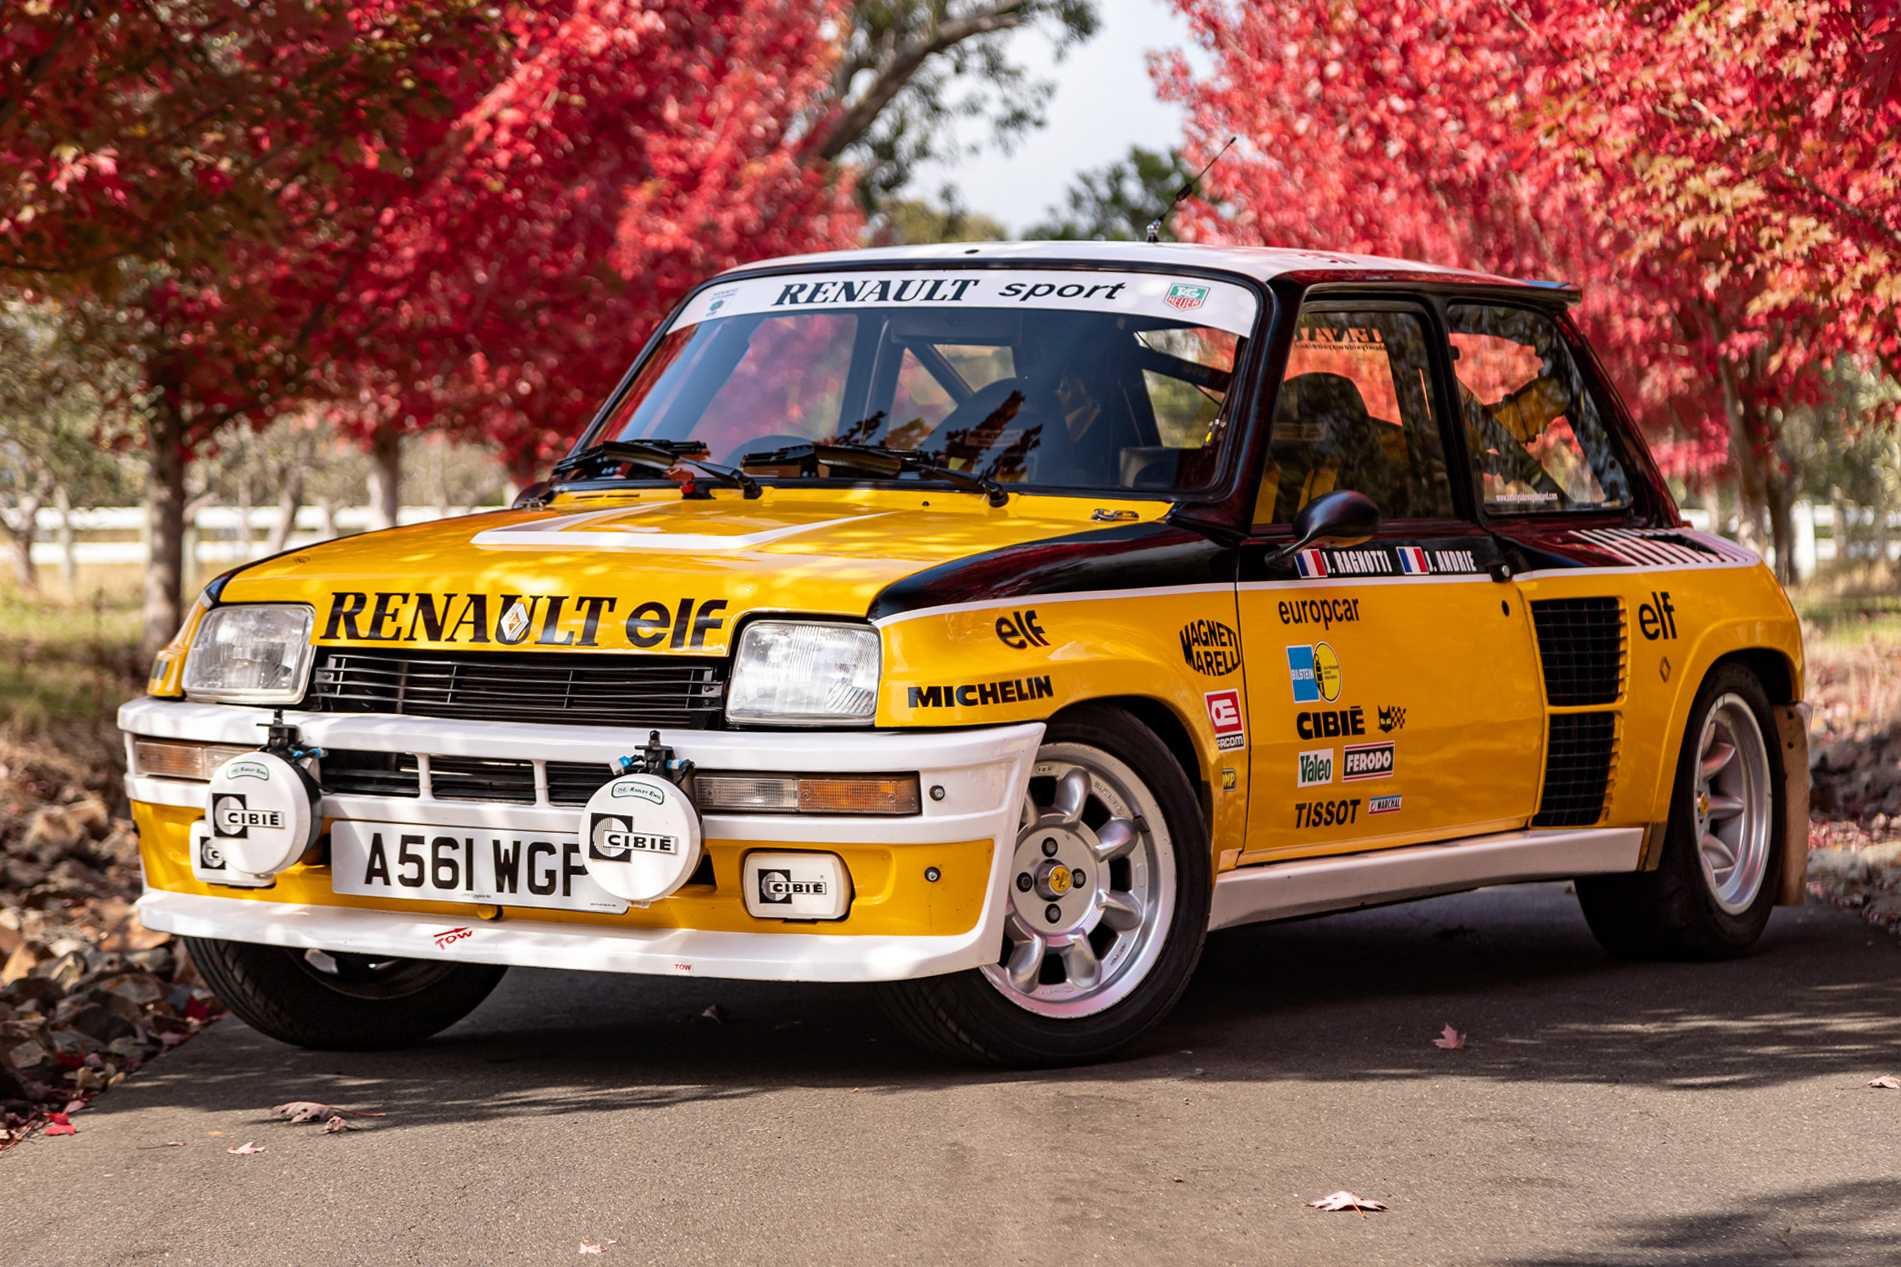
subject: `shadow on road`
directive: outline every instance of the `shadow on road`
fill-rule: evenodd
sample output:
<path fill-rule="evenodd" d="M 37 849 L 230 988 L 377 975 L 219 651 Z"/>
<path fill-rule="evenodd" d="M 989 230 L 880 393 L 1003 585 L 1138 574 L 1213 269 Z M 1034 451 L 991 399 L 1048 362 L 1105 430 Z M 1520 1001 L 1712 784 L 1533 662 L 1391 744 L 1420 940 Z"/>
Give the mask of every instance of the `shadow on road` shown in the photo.
<path fill-rule="evenodd" d="M 1198 1079 L 1240 1082 L 1387 1080 L 1430 1077 L 1634 1084 L 1678 1090 L 1765 1086 L 1826 1074 L 1861 1080 L 1887 1070 L 1901 1039 L 1901 988 L 1892 940 L 1827 907 L 1778 911 L 1758 951 L 1741 960 L 1712 964 L 1630 964 L 1613 960 L 1596 946 L 1563 885 L 1493 890 L 1353 915 L 1233 931 L 1212 938 L 1195 982 L 1171 1019 L 1117 1062 L 1087 1070 L 1032 1074 L 960 1067 L 911 1049 L 887 1024 L 866 988 L 676 980 L 516 969 L 474 1016 L 420 1048 L 384 1053 L 315 1053 L 282 1046 L 226 1019 L 212 1040 L 190 1045 L 140 1074 L 138 1102 L 221 1109 L 305 1098 L 390 1111 L 392 1123 L 515 1119 L 754 1097 L 784 1087 L 842 1088 L 870 1095 L 984 1083 Z M 1446 1022 L 1471 1036 L 1465 1051 L 1440 1051 L 1429 1042 Z M 1877 1184 L 1864 1198 L 1890 1210 L 1898 1188 Z M 699 1018 L 714 1003 L 726 1014 L 722 1024 Z M 1691 1230 L 1658 1227 L 1644 1234 L 1665 1238 Z M 1698 1223 L 1694 1236 L 1723 1235 Z"/>

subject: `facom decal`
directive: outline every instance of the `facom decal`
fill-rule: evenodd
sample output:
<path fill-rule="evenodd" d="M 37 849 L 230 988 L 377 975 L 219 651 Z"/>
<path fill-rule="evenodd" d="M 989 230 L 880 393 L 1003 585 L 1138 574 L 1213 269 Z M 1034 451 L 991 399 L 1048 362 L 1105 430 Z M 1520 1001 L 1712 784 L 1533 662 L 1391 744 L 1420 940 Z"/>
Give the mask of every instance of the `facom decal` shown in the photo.
<path fill-rule="evenodd" d="M 1297 787 L 1331 784 L 1334 780 L 1335 762 L 1335 753 L 1332 748 L 1297 753 Z"/>
<path fill-rule="evenodd" d="M 1674 610 L 1668 591 L 1651 593 L 1651 603 L 1641 605 L 1638 610 L 1638 623 L 1640 631 L 1646 640 L 1674 640 L 1678 636 Z"/>
<path fill-rule="evenodd" d="M 1179 310 L 1189 311 L 1199 308 L 1205 303 L 1210 290 L 1209 286 L 1186 283 L 1173 283 L 1168 289 L 1164 298 L 1168 305 Z"/>
<path fill-rule="evenodd" d="M 1407 710 L 1402 706 L 1379 706 L 1377 709 L 1379 730 L 1383 733 L 1389 733 L 1404 728 L 1406 720 Z"/>
<path fill-rule="evenodd" d="M 639 798 L 657 805 L 665 802 L 665 794 L 661 789 L 650 784 L 636 781 L 616 782 L 611 788 L 610 796 L 614 798 Z"/>
<path fill-rule="evenodd" d="M 1295 828 L 1303 828 L 1348 825 L 1356 821 L 1361 800 L 1356 798 L 1348 800 L 1303 802 L 1295 802 L 1296 817 Z"/>
<path fill-rule="evenodd" d="M 1000 641 L 1010 648 L 1020 650 L 1035 646 L 1048 646 L 1048 639 L 1037 620 L 1037 612 L 1033 609 L 1009 613 L 995 620 L 995 632 Z"/>
<path fill-rule="evenodd" d="M 1302 740 L 1362 735 L 1366 734 L 1364 712 L 1360 706 L 1347 709 L 1335 710 L 1303 711 L 1296 714 L 1296 730 Z"/>
<path fill-rule="evenodd" d="M 1213 620 L 1196 620 L 1184 625 L 1178 633 L 1184 662 L 1204 676 L 1224 676 L 1238 669 L 1241 663 L 1241 648 L 1239 636 L 1232 628 Z"/>
<path fill-rule="evenodd" d="M 1286 650 L 1294 702 L 1333 702 L 1339 697 L 1341 682 L 1341 667 L 1337 656 L 1329 644 L 1323 642 L 1310 645 L 1288 646 Z"/>
<path fill-rule="evenodd" d="M 913 686 L 907 687 L 907 706 L 911 708 L 943 708 L 984 706 L 1002 703 L 1018 703 L 1051 697 L 1053 693 L 1050 675 L 1026 678 L 970 684 L 949 684 L 924 687 Z"/>
<path fill-rule="evenodd" d="M 1360 619 L 1359 598 L 1313 598 L 1280 601 L 1276 610 L 1283 625 L 1318 624 L 1325 630 L 1335 623 L 1357 623 Z"/>
<path fill-rule="evenodd" d="M 1342 780 L 1349 781 L 1384 778 L 1393 775 L 1395 764 L 1395 745 L 1390 742 L 1346 746 L 1342 751 Z"/>
<path fill-rule="evenodd" d="M 1245 724 L 1238 690 L 1229 689 L 1205 693 L 1204 700 L 1219 752 L 1243 749 L 1246 745 Z"/>
<path fill-rule="evenodd" d="M 1372 815 L 1396 812 L 1401 809 L 1402 799 L 1401 795 L 1394 794 L 1372 797 L 1368 799 L 1367 806 L 1367 812 Z"/>

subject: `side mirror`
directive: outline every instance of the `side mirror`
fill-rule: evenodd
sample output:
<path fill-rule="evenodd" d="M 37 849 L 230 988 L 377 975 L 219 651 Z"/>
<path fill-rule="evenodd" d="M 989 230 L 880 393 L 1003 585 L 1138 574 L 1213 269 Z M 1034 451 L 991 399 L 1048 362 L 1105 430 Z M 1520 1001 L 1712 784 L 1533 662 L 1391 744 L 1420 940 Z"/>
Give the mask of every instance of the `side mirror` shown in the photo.
<path fill-rule="evenodd" d="M 1296 551 L 1311 545 L 1350 546 L 1366 541 L 1377 533 L 1380 523 L 1378 504 L 1364 494 L 1348 490 L 1337 490 L 1313 499 L 1296 514 L 1293 524 L 1296 539 L 1273 553 L 1272 560 L 1277 561 L 1290 556 Z"/>

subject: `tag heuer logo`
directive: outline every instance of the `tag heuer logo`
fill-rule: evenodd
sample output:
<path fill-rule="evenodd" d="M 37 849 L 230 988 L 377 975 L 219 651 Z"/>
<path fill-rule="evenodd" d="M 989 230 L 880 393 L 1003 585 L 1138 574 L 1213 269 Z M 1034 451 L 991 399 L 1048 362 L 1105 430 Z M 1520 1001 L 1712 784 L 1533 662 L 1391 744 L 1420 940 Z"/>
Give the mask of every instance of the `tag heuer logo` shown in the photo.
<path fill-rule="evenodd" d="M 1204 304 L 1209 293 L 1209 286 L 1184 283 L 1175 283 L 1170 286 L 1164 300 L 1172 307 L 1185 311 L 1199 308 Z"/>

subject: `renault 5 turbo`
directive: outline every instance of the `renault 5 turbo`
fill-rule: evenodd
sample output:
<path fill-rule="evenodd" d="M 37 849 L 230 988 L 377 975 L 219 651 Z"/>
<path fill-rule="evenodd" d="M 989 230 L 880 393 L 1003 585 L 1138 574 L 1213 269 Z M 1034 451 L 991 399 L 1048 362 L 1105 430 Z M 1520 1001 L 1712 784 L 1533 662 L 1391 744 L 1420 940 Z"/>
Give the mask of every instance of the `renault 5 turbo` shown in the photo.
<path fill-rule="evenodd" d="M 419 1041 L 469 1013 L 512 965 L 708 978 L 865 983 L 912 1038 L 959 1057 L 1024 1066 L 1097 1060 L 1157 1025 L 1185 989 L 1209 931 L 1521 881 L 1570 879 L 1597 938 L 1619 956 L 1727 956 L 1751 946 L 1777 902 L 1800 902 L 1807 799 L 1802 646 L 1790 603 L 1756 555 L 1687 526 L 1618 395 L 1570 318 L 1577 290 L 1385 259 L 1279 250 L 1067 243 L 933 246 L 773 260 L 708 280 L 670 314 L 566 457 L 510 509 L 338 540 L 237 567 L 206 586 L 139 698 L 120 710 L 144 869 L 143 923 L 184 936 L 203 974 L 240 1018 L 291 1044 L 366 1049 Z"/>

